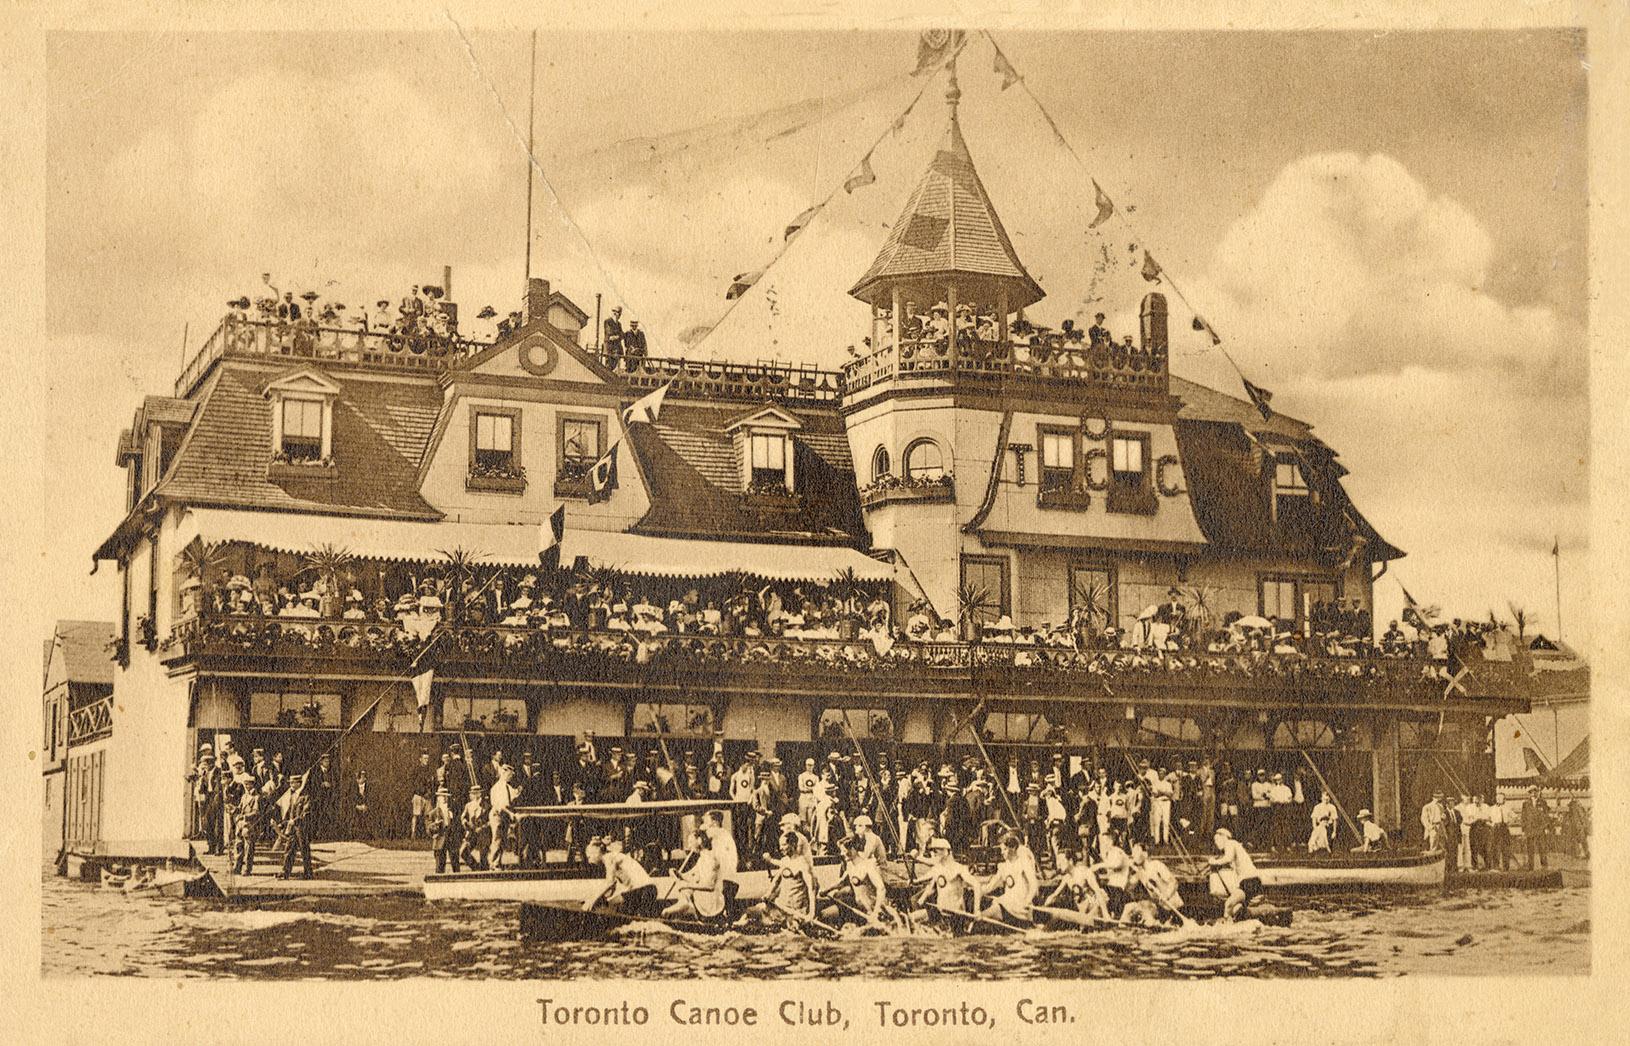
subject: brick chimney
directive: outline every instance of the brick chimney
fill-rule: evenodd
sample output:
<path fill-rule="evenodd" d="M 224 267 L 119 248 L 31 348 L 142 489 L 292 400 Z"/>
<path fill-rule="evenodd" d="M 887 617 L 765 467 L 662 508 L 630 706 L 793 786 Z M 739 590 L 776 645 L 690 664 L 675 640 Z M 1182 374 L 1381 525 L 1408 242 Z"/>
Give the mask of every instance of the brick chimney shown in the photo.
<path fill-rule="evenodd" d="M 549 280 L 539 277 L 531 277 L 527 282 L 524 321 L 529 324 L 536 320 L 541 320 L 545 317 L 551 293 Z"/>
<path fill-rule="evenodd" d="M 1141 342 L 1143 348 L 1164 353 L 1168 348 L 1168 323 L 1167 304 L 1164 295 L 1158 292 L 1150 292 L 1143 300 L 1141 311 Z"/>

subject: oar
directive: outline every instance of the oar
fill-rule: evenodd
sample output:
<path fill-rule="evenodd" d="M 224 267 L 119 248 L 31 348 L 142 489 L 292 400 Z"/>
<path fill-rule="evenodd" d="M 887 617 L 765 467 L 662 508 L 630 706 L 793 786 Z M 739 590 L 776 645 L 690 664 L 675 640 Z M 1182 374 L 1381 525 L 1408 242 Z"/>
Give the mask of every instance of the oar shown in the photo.
<path fill-rule="evenodd" d="M 1145 893 L 1159 905 L 1177 917 L 1184 928 L 1194 926 L 1194 921 L 1179 909 L 1168 902 L 1153 889 L 1148 882 L 1135 868 L 1133 873 L 1139 884 L 1143 886 Z"/>
<path fill-rule="evenodd" d="M 827 934 L 836 936 L 837 930 L 814 917 L 787 908 L 774 899 L 770 899 L 769 904 L 789 917 L 805 925 L 812 925 Z"/>
<path fill-rule="evenodd" d="M 1024 929 L 1001 920 L 991 918 L 974 913 L 943 908 L 934 903 L 930 902 L 925 906 L 949 917 L 958 918 L 990 925 L 1008 932 L 1022 933 Z"/>
<path fill-rule="evenodd" d="M 1083 920 L 1106 927 L 1134 929 L 1153 929 L 1122 922 L 1117 920 L 1089 914 L 1077 910 L 1057 908 L 1037 905 L 1032 907 L 1034 912 L 1053 917 L 1062 922 L 1079 924 L 1078 920 Z"/>

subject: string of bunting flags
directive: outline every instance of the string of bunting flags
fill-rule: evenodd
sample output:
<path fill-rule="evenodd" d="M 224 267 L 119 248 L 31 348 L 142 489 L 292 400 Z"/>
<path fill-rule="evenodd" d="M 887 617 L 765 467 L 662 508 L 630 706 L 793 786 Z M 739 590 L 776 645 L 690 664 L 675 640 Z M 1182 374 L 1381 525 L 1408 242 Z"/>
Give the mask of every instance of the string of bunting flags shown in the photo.
<path fill-rule="evenodd" d="M 1140 244 L 1144 240 L 1127 214 L 1133 207 L 1119 208 L 1093 176 L 1089 168 L 1046 108 L 988 30 L 980 30 L 995 52 L 995 72 L 1002 77 L 1001 89 L 1005 90 L 1016 83 L 1022 87 L 1058 142 L 1087 176 L 1094 189 L 1095 215 L 1087 229 L 1096 229 L 1118 214 Z M 1272 419 L 1273 412 L 1269 404 L 1272 394 L 1262 387 L 1249 381 L 1237 362 L 1222 344 L 1222 338 L 1193 305 L 1175 279 L 1158 262 L 1145 246 L 1140 273 L 1147 282 L 1164 282 L 1192 314 L 1192 330 L 1208 334 L 1212 345 L 1220 349 L 1242 383 L 1249 398 L 1265 421 Z"/>
<path fill-rule="evenodd" d="M 723 322 L 738 301 L 780 261 L 796 238 L 836 197 L 839 191 L 849 194 L 878 181 L 871 161 L 878 147 L 891 137 L 897 137 L 927 90 L 926 80 L 906 106 L 868 148 L 852 171 L 821 200 L 803 211 L 784 227 L 782 242 L 765 267 L 740 273 L 733 277 L 723 296 L 730 305 L 704 336 L 691 346 L 693 352 Z M 967 34 L 960 30 L 928 30 L 920 36 L 917 66 L 911 75 L 918 76 L 941 69 L 959 54 L 967 42 Z"/>

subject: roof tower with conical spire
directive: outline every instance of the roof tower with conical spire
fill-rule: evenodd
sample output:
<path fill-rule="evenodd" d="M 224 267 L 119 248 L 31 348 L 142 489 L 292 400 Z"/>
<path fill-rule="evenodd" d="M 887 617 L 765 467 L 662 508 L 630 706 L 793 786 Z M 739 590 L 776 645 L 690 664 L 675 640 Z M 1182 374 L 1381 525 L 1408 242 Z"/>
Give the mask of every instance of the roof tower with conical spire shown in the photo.
<path fill-rule="evenodd" d="M 1020 309 L 1039 301 L 1045 293 L 1024 268 L 981 181 L 961 131 L 957 115 L 960 94 L 953 61 L 946 97 L 950 116 L 946 136 L 870 268 L 849 292 L 853 296 L 875 306 L 887 306 L 896 287 L 929 302 L 944 296 L 944 285 L 955 282 L 962 300 L 1004 301 L 1009 309 Z"/>

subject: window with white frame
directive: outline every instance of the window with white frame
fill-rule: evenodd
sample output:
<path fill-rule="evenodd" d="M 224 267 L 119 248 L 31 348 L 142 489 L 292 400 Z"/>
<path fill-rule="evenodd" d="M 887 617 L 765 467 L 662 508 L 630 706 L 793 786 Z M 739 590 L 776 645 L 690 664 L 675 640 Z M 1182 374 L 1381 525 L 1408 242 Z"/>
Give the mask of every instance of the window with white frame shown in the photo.
<path fill-rule="evenodd" d="M 875 449 L 872 459 L 872 482 L 877 483 L 889 475 L 891 471 L 890 455 L 886 447 L 880 445 Z"/>
<path fill-rule="evenodd" d="M 281 402 L 281 440 L 279 449 L 283 458 L 292 463 L 303 463 L 319 461 L 326 457 L 325 439 L 327 402 L 321 399 L 301 397 L 284 397 Z"/>
<path fill-rule="evenodd" d="M 938 444 L 932 440 L 924 438 L 912 442 L 908 447 L 905 454 L 905 468 L 906 478 L 918 481 L 938 479 L 944 476 L 943 456 Z"/>
<path fill-rule="evenodd" d="M 1061 428 L 1042 428 L 1038 433 L 1042 491 L 1070 491 L 1075 485 L 1076 451 L 1076 438 L 1073 430 Z"/>
<path fill-rule="evenodd" d="M 788 437 L 782 434 L 753 433 L 749 437 L 749 449 L 751 465 L 751 483 L 754 488 L 775 486 L 789 489 L 788 484 L 787 458 L 790 450 Z"/>
<path fill-rule="evenodd" d="M 514 428 L 514 417 L 508 414 L 478 412 L 476 416 L 475 463 L 478 467 L 490 470 L 511 468 L 515 463 Z"/>

